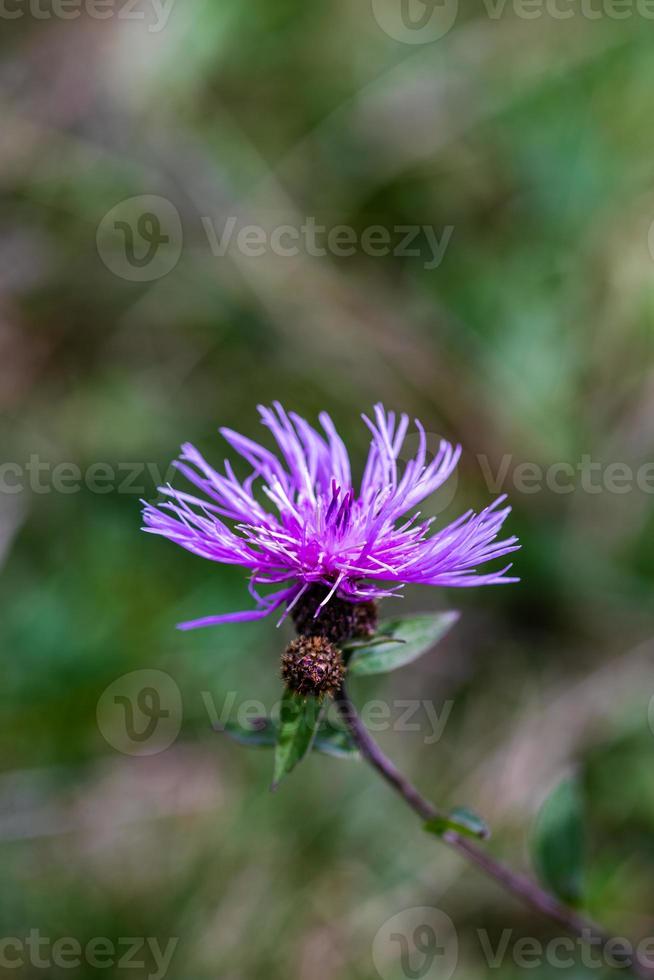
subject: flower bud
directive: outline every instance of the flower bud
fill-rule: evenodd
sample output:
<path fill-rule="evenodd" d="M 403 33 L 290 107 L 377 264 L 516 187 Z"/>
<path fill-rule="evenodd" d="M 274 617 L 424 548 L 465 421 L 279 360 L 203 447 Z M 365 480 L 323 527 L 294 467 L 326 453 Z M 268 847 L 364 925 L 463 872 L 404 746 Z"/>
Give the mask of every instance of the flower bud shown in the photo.
<path fill-rule="evenodd" d="M 283 655 L 281 673 L 288 689 L 302 695 L 319 697 L 334 694 L 341 684 L 345 675 L 345 668 L 340 651 L 326 637 L 302 635 L 292 641 Z"/>

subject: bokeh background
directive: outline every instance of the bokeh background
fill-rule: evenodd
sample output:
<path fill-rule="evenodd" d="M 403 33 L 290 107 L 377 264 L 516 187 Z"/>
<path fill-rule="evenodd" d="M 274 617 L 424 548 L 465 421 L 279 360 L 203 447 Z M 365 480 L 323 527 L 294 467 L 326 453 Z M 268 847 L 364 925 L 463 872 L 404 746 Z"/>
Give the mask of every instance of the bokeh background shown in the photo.
<path fill-rule="evenodd" d="M 586 906 L 619 935 L 650 936 L 654 929 L 654 738 L 648 719 L 654 648 L 652 641 L 654 381 L 653 143 L 654 27 L 645 7 L 485 5 L 401 8 L 395 2 L 304 4 L 283 0 L 171 0 L 169 7 L 16 2 L 3 5 L 0 46 L 0 317 L 2 637 L 0 823 L 0 937 L 95 938 L 178 937 L 169 980 L 373 980 L 373 938 L 390 918 L 411 907 L 437 907 L 457 924 L 459 979 L 498 975 L 485 960 L 477 930 L 548 940 L 558 932 L 444 849 L 360 762 L 312 756 L 272 795 L 270 752 L 239 747 L 212 731 L 211 712 L 232 712 L 250 698 L 271 706 L 279 696 L 278 657 L 291 632 L 268 621 L 181 634 L 176 621 L 249 606 L 243 572 L 213 566 L 140 531 L 139 497 L 152 499 L 182 441 L 191 440 L 219 465 L 225 454 L 219 424 L 259 437 L 256 405 L 276 398 L 310 418 L 327 409 L 347 439 L 360 472 L 368 435 L 359 415 L 377 401 L 422 419 L 429 433 L 462 442 L 465 451 L 455 484 L 426 508 L 444 520 L 507 491 L 515 508 L 508 525 L 524 542 L 515 564 L 522 584 L 484 590 L 410 590 L 390 611 L 462 609 L 462 621 L 436 651 L 402 671 L 355 685 L 359 704 L 381 698 L 398 721 L 402 699 L 427 701 L 448 720 L 437 740 L 422 708 L 411 721 L 418 730 L 379 732 L 380 742 L 435 802 L 470 805 L 492 824 L 492 851 L 521 868 L 530 868 L 530 836 L 539 805 L 560 778 L 574 772 L 584 795 L 587 827 Z M 97 706 L 108 686 L 134 671 L 163 671 L 181 700 L 179 737 L 150 756 L 115 747 L 121 733 Z M 258 258 L 239 246 L 215 247 L 227 224 L 299 228 L 310 218 L 327 228 L 346 224 L 358 238 L 352 254 L 284 255 L 268 243 Z M 151 977 L 156 967 L 38 967 L 26 956 L 12 976 Z M 410 255 L 398 254 L 398 226 L 429 228 L 445 246 L 436 264 L 421 231 Z M 359 237 L 373 225 L 388 230 L 392 254 L 371 254 Z M 501 976 L 562 976 L 552 964 L 524 971 L 508 949 Z M 391 957 L 382 968 L 383 980 L 408 976 Z M 523 463 L 542 468 L 525 492 Z M 578 963 L 567 976 L 603 976 Z"/>

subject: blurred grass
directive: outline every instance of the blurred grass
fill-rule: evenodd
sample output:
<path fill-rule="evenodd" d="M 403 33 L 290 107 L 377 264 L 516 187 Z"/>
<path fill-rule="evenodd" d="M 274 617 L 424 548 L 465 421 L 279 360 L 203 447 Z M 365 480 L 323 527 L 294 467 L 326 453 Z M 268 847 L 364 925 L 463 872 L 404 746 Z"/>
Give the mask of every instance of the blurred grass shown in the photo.
<path fill-rule="evenodd" d="M 215 431 L 222 423 L 258 437 L 255 404 L 277 398 L 309 417 L 330 410 L 361 467 L 367 435 L 357 415 L 377 399 L 421 418 L 429 431 L 463 441 L 465 452 L 451 514 L 489 499 L 478 453 L 497 471 L 504 455 L 544 466 L 583 458 L 641 466 L 652 458 L 652 261 L 646 237 L 654 216 L 651 41 L 641 21 L 488 19 L 481 5 L 462 11 L 454 30 L 433 45 L 404 46 L 382 33 L 367 5 L 304 6 L 286 1 L 178 4 L 158 35 L 136 20 L 2 21 L 3 125 L 0 137 L 0 367 L 4 458 L 25 467 L 32 453 L 51 463 L 149 463 L 140 491 L 0 494 L 4 660 L 0 842 L 0 936 L 137 936 L 180 937 L 169 978 L 372 978 L 371 941 L 383 922 L 407 906 L 438 905 L 456 921 L 462 953 L 457 976 L 486 977 L 476 929 L 548 938 L 552 929 L 445 854 L 358 764 L 313 758 L 271 797 L 269 755 L 233 746 L 211 731 L 202 695 L 276 701 L 278 656 L 287 634 L 267 622 L 180 635 L 176 621 L 248 605 L 243 573 L 210 565 L 139 532 L 138 497 L 155 495 L 154 467 L 164 475 L 182 440 L 194 441 L 219 463 L 225 451 Z M 436 800 L 473 806 L 491 822 L 496 852 L 523 865 L 532 815 L 557 777 L 573 765 L 582 773 L 591 819 L 590 909 L 620 934 L 651 935 L 654 809 L 650 776 L 654 739 L 646 721 L 651 685 L 652 497 L 646 494 L 515 492 L 511 531 L 521 534 L 520 586 L 458 595 L 409 590 L 405 609 L 461 607 L 463 622 L 436 653 L 398 675 L 357 685 L 356 697 L 454 701 L 442 741 L 425 746 L 423 732 L 381 734 L 383 745 Z M 219 259 L 210 254 L 199 218 L 208 215 L 276 224 L 314 217 L 321 224 L 454 226 L 443 264 L 434 271 L 413 257 Z M 177 269 L 155 283 L 130 283 L 113 275 L 99 259 L 94 239 L 100 218 L 122 198 L 155 193 L 172 200 L 182 216 L 186 244 Z M 104 741 L 96 723 L 96 701 L 117 676 L 137 669 L 164 669 L 181 688 L 185 720 L 179 742 L 156 757 L 122 757 Z M 43 975 L 28 965 L 15 976 Z M 521 974 L 506 962 L 502 976 Z"/>

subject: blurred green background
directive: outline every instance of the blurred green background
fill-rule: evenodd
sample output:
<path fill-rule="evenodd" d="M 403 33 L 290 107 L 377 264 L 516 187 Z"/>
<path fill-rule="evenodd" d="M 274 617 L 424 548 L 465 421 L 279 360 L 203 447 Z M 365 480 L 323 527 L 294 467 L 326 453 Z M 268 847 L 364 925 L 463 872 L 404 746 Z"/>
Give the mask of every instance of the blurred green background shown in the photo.
<path fill-rule="evenodd" d="M 650 936 L 654 929 L 654 738 L 648 720 L 654 650 L 652 643 L 654 383 L 653 175 L 654 23 L 635 7 L 619 18 L 596 0 L 594 17 L 573 1 L 570 19 L 507 5 L 462 4 L 449 31 L 418 0 L 408 29 L 396 2 L 303 4 L 282 0 L 174 0 L 169 8 L 79 5 L 60 8 L 17 2 L 3 6 L 0 47 L 0 316 L 2 640 L 0 822 L 0 937 L 94 938 L 177 937 L 170 980 L 373 980 L 373 938 L 388 920 L 409 907 L 436 906 L 455 921 L 459 944 L 458 979 L 492 976 L 476 930 L 549 939 L 558 932 L 445 851 L 362 763 L 314 756 L 270 795 L 271 754 L 232 745 L 211 729 L 211 716 L 255 698 L 270 707 L 279 697 L 278 659 L 291 631 L 270 621 L 181 634 L 176 621 L 250 606 L 242 571 L 211 565 L 140 531 L 139 496 L 152 499 L 182 441 L 193 441 L 219 466 L 225 454 L 219 424 L 260 438 L 255 404 L 277 398 L 310 419 L 328 409 L 347 440 L 360 473 L 368 434 L 358 415 L 377 400 L 421 419 L 429 433 L 462 442 L 465 455 L 452 487 L 425 507 L 445 520 L 506 490 L 515 509 L 506 526 L 524 543 L 515 563 L 522 584 L 484 590 L 408 590 L 401 610 L 461 608 L 462 621 L 437 650 L 403 671 L 356 684 L 356 701 L 385 700 L 398 720 L 402 700 L 419 699 L 450 715 L 439 740 L 421 709 L 416 730 L 380 732 L 380 743 L 437 803 L 472 806 L 492 824 L 494 853 L 528 868 L 530 828 L 543 797 L 564 774 L 578 772 L 588 808 L 586 907 L 619 935 Z M 118 734 L 97 704 L 110 683 L 138 670 L 166 672 L 183 705 L 179 737 L 150 756 L 116 749 Z M 310 218 L 329 229 L 345 224 L 357 239 L 351 254 L 281 254 L 284 248 L 215 247 L 227 224 L 298 229 Z M 9 976 L 150 977 L 156 969 L 148 955 L 143 966 L 41 968 L 26 958 Z M 599 976 L 602 969 L 519 968 L 508 953 L 501 976 Z M 399 226 L 431 229 L 445 248 L 435 262 L 423 230 L 408 255 L 399 247 Z M 362 245 L 371 225 L 388 232 L 388 255 Z M 514 471 L 525 462 L 542 468 L 529 493 Z M 383 980 L 406 977 L 398 959 L 382 966 Z M 616 489 L 612 463 L 632 474 Z M 161 253 L 147 264 L 148 235 Z M 128 261 L 129 225 L 137 257 Z"/>

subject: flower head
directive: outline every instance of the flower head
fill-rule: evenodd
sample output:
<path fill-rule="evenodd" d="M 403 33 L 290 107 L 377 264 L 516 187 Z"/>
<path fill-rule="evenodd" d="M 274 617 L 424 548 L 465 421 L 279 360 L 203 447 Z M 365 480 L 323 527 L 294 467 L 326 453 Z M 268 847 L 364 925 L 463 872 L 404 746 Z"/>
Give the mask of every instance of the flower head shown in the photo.
<path fill-rule="evenodd" d="M 518 581 L 506 575 L 511 566 L 479 574 L 476 568 L 518 549 L 517 537 L 496 540 L 510 507 L 501 507 L 504 495 L 478 514 L 470 510 L 442 529 L 430 534 L 433 518 L 421 520 L 417 505 L 444 483 L 456 467 L 461 451 L 443 440 L 434 458 L 428 461 L 426 434 L 416 419 L 419 441 L 416 455 L 402 466 L 398 462 L 409 424 L 408 416 L 385 411 L 381 405 L 375 406 L 374 421 L 362 416 L 373 437 L 358 492 L 353 484 L 348 453 L 328 414 L 320 413 L 321 433 L 276 402 L 273 409 L 260 407 L 262 423 L 270 429 L 278 445 L 280 456 L 228 428 L 219 430 L 228 443 L 252 468 L 247 478 L 239 480 L 227 460 L 222 474 L 213 469 L 191 444 L 185 444 L 176 466 L 201 495 L 162 486 L 165 503 L 144 506 L 144 530 L 166 537 L 199 556 L 221 563 L 240 565 L 250 570 L 250 590 L 257 608 L 179 624 L 181 629 L 263 617 L 284 604 L 290 611 L 312 586 L 321 586 L 325 595 L 316 610 L 316 617 L 333 597 L 359 604 L 398 593 L 406 583 L 442 586 L 474 586 Z M 256 589 L 260 586 L 279 585 L 277 590 L 261 596 Z"/>

